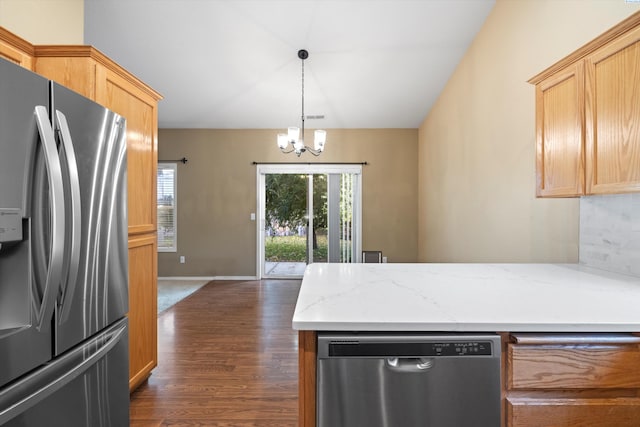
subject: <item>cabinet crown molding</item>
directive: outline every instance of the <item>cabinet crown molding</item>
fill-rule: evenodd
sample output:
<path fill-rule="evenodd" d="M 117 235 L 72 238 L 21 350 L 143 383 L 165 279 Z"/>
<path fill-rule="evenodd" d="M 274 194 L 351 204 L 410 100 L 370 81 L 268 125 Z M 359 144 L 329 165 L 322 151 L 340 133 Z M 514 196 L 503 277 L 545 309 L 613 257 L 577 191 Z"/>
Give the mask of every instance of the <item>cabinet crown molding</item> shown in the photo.
<path fill-rule="evenodd" d="M 640 25 L 640 10 L 629 16 L 629 17 L 583 46 L 549 67 L 528 80 L 528 83 L 537 84 L 555 73 L 584 58 L 599 48 L 605 45 L 619 36 L 639 25 Z"/>
<path fill-rule="evenodd" d="M 34 55 L 34 47 L 31 43 L 20 37 L 8 30 L 4 27 L 0 26 L 0 40 L 9 45 L 28 54 L 32 56 Z"/>
<path fill-rule="evenodd" d="M 163 96 L 152 88 L 145 84 L 139 79 L 128 71 L 94 47 L 89 45 L 34 45 L 26 40 L 13 33 L 4 27 L 0 26 L 0 41 L 30 56 L 36 61 L 40 58 L 45 57 L 79 57 L 89 58 L 106 67 L 157 101 L 161 100 Z"/>
<path fill-rule="evenodd" d="M 89 45 L 33 45 L 35 59 L 43 57 L 68 57 L 89 58 L 106 67 L 107 67 L 128 82 L 158 101 L 164 97 L 161 94 L 145 84 L 139 79 L 124 68 L 111 59 L 94 47 Z"/>

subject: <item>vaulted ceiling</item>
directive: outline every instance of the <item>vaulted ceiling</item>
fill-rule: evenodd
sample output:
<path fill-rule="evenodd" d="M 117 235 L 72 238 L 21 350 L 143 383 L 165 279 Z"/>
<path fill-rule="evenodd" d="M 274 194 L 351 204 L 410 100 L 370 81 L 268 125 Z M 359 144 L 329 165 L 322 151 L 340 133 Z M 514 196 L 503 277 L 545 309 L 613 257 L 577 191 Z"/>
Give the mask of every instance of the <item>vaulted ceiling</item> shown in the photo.
<path fill-rule="evenodd" d="M 160 128 L 283 128 L 299 124 L 301 111 L 301 62 L 296 55 L 299 49 L 308 49 L 309 57 L 305 62 L 305 115 L 325 117 L 321 119 L 309 119 L 304 123 L 310 128 L 417 128 L 425 117 L 488 15 L 496 0 L 85 0 L 85 43 L 93 45 L 165 96 L 159 107 Z"/>

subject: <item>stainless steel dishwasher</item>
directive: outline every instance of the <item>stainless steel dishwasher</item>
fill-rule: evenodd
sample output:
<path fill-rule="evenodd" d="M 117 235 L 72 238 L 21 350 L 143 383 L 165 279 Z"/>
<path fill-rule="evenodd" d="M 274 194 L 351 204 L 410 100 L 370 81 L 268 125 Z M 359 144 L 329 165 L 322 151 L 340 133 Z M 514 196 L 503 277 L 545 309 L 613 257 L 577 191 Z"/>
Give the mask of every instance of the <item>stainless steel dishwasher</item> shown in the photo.
<path fill-rule="evenodd" d="M 493 334 L 453 334 L 339 333 L 319 333 L 317 362 L 317 427 L 500 427 L 500 336 Z"/>

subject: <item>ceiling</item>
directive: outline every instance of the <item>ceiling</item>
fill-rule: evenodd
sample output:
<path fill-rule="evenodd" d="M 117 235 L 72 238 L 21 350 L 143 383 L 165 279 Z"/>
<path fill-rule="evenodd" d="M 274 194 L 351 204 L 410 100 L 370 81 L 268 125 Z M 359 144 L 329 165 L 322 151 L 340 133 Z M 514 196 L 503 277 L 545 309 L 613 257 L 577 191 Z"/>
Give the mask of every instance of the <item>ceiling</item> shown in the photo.
<path fill-rule="evenodd" d="M 323 115 L 325 119 L 306 119 L 307 128 L 418 128 L 491 10 L 495 0 L 112 0 L 85 0 L 85 43 L 94 46 L 164 95 L 159 107 L 160 128 L 189 128 L 268 129 L 299 125 L 301 112 L 301 60 L 296 56 L 299 49 L 307 49 L 310 57 L 304 61 L 305 79 L 305 115 Z"/>

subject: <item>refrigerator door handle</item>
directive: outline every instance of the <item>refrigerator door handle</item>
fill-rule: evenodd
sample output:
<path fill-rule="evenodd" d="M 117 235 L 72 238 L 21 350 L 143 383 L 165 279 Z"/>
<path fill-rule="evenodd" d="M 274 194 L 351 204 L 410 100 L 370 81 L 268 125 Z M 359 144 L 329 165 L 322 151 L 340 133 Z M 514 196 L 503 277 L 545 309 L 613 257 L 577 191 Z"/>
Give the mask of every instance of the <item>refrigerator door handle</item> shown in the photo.
<path fill-rule="evenodd" d="M 59 390 L 73 380 L 82 375 L 105 356 L 122 339 L 126 336 L 127 326 L 127 319 L 123 319 L 100 336 L 92 339 L 65 354 L 54 362 L 46 365 L 19 381 L 4 389 L 0 389 L 0 425 L 23 413 Z"/>
<path fill-rule="evenodd" d="M 47 330 L 49 327 L 61 281 L 64 252 L 65 217 L 63 179 L 54 133 L 48 118 L 47 109 L 43 106 L 36 106 L 34 113 L 42 144 L 47 172 L 49 177 L 48 182 L 50 191 L 51 211 L 51 238 L 50 255 L 44 290 L 37 318 L 38 325 L 36 326 L 38 330 Z"/>
<path fill-rule="evenodd" d="M 67 216 L 71 222 L 71 228 L 68 232 L 70 235 L 67 244 L 71 245 L 67 254 L 67 258 L 64 263 L 65 271 L 63 275 L 63 282 L 66 286 L 62 285 L 62 296 L 60 317 L 58 322 L 63 323 L 68 319 L 72 303 L 78 276 L 80 260 L 81 232 L 81 200 L 79 179 L 77 162 L 70 131 L 65 115 L 57 109 L 55 113 L 56 124 L 60 131 L 62 150 L 66 162 L 69 181 L 69 191 L 71 207 L 71 211 Z"/>

